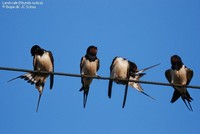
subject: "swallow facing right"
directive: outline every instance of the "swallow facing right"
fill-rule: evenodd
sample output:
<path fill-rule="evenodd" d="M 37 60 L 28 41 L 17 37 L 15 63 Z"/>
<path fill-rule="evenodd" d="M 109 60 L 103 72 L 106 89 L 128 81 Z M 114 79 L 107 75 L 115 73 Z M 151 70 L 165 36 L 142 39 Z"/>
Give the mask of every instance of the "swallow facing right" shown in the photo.
<path fill-rule="evenodd" d="M 193 70 L 190 69 L 186 67 L 183 63 L 181 58 L 177 55 L 173 55 L 171 58 L 171 69 L 166 70 L 165 75 L 168 81 L 173 84 L 178 84 L 183 85 L 182 87 L 174 86 L 173 85 L 174 91 L 173 96 L 171 100 L 171 103 L 174 103 L 177 99 L 178 101 L 180 95 L 187 108 L 191 111 L 193 111 L 192 107 L 190 103 L 193 100 L 190 95 L 185 86 L 185 85 L 189 85 L 190 82 L 193 76 Z M 187 104 L 185 100 L 187 100 L 188 104 Z"/>
<path fill-rule="evenodd" d="M 154 99 L 154 98 L 145 93 L 143 89 L 142 89 L 140 84 L 135 82 L 130 82 L 122 80 L 116 80 L 119 79 L 134 80 L 139 81 L 140 77 L 141 77 L 146 74 L 144 73 L 143 72 L 149 69 L 158 65 L 160 64 L 157 64 L 153 66 L 140 70 L 137 69 L 137 65 L 134 63 L 121 57 L 115 57 L 112 62 L 112 63 L 110 67 L 110 77 L 117 79 L 114 81 L 118 84 L 119 84 L 125 85 L 125 90 L 123 103 L 122 108 L 124 108 L 126 102 L 126 98 L 128 90 L 128 85 L 132 86 L 132 87 L 137 89 L 138 91 L 151 98 Z M 112 90 L 112 86 L 113 80 L 109 80 L 108 90 L 108 94 L 109 98 L 111 98 Z"/>
<path fill-rule="evenodd" d="M 31 54 L 33 57 L 33 67 L 35 71 L 46 71 L 51 73 L 54 72 L 54 61 L 53 56 L 51 52 L 52 51 L 47 51 L 43 49 L 39 46 L 38 45 L 34 45 L 31 49 Z M 17 77 L 8 81 L 9 82 L 18 78 L 24 79 L 25 80 L 32 85 L 33 84 L 35 84 L 35 86 L 38 90 L 39 91 L 39 95 L 36 112 L 38 111 L 40 100 L 44 87 L 46 80 L 49 75 L 49 74 L 40 73 L 36 73 L 30 72 L 23 75 Z M 50 89 L 52 89 L 54 80 L 54 75 L 52 74 L 50 74 Z"/>
<path fill-rule="evenodd" d="M 91 78 L 84 78 L 84 75 L 91 76 L 97 76 L 97 71 L 98 71 L 100 66 L 100 62 L 98 58 L 97 57 L 97 50 L 98 50 L 96 46 L 90 46 L 87 48 L 86 55 L 82 57 L 80 64 L 80 72 L 83 77 L 81 77 L 81 81 L 82 85 L 81 89 L 78 91 L 83 91 L 83 104 L 84 108 L 85 108 L 87 100 L 87 98 L 89 91 L 90 85 L 93 79 Z"/>

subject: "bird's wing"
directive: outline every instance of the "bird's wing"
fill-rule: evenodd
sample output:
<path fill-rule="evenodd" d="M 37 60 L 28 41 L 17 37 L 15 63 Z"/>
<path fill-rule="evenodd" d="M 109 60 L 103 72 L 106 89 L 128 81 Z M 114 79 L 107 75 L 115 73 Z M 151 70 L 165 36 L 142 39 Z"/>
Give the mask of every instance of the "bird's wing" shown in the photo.
<path fill-rule="evenodd" d="M 84 60 L 85 62 L 85 57 L 84 56 L 81 58 L 80 65 L 80 72 L 82 75 L 82 71 Z M 84 81 L 83 83 L 83 78 L 81 76 L 81 82 L 83 85 Z"/>
<path fill-rule="evenodd" d="M 171 76 L 170 69 L 169 69 L 165 71 L 165 76 L 169 83 L 171 83 Z"/>
<path fill-rule="evenodd" d="M 85 62 L 85 58 L 84 55 L 81 59 L 80 63 L 80 73 L 83 73 L 81 71 L 82 71 L 84 60 Z"/>
<path fill-rule="evenodd" d="M 110 73 L 112 71 L 114 66 L 115 66 L 115 60 L 119 57 L 115 57 L 112 62 L 111 66 L 110 67 Z"/>
<path fill-rule="evenodd" d="M 111 98 L 112 92 L 112 87 L 113 81 L 111 80 L 109 80 L 108 91 L 108 97 Z"/>
<path fill-rule="evenodd" d="M 187 84 L 188 86 L 193 76 L 193 70 L 189 69 L 187 71 Z"/>
<path fill-rule="evenodd" d="M 54 60 L 53 55 L 51 51 L 47 51 L 49 52 L 50 60 L 51 60 L 53 69 L 52 72 L 54 72 Z M 50 76 L 50 89 L 52 89 L 54 81 L 54 75 L 52 73 Z"/>
<path fill-rule="evenodd" d="M 34 70 L 37 70 L 37 59 L 34 55 L 33 60 L 33 66 Z"/>
<path fill-rule="evenodd" d="M 97 72 L 99 70 L 100 66 L 100 61 L 97 57 Z"/>

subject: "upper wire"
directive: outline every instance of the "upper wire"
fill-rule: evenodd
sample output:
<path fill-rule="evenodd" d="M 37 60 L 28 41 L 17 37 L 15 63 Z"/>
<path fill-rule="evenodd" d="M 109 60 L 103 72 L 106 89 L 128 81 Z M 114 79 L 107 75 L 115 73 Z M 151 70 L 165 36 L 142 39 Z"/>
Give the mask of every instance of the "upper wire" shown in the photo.
<path fill-rule="evenodd" d="M 170 86 L 174 86 L 183 87 L 195 89 L 200 89 L 200 86 L 188 85 L 175 84 L 160 82 L 149 81 L 137 80 L 122 79 L 116 78 L 107 77 L 97 76 L 92 76 L 77 74 L 68 73 L 58 72 L 52 72 L 42 71 L 38 71 L 26 69 L 16 68 L 4 67 L 0 67 L 0 70 L 14 71 L 21 72 L 28 72 L 37 73 L 50 74 L 62 76 L 77 77 L 81 77 L 90 78 L 102 80 L 110 80 L 117 81 L 115 80 L 121 81 L 125 81 L 138 83 L 149 84 L 153 85 Z"/>

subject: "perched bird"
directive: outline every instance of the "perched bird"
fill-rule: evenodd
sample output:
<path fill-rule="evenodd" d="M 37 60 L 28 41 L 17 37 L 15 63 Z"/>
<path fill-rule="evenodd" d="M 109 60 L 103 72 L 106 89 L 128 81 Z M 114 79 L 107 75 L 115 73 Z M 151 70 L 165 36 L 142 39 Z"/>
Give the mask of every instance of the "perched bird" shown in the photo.
<path fill-rule="evenodd" d="M 124 58 L 120 57 L 115 57 L 112 62 L 112 63 L 110 67 L 110 77 L 117 79 L 114 81 L 118 84 L 119 84 L 125 85 L 125 90 L 123 103 L 122 107 L 124 108 L 126 102 L 126 98 L 128 90 L 128 85 L 129 85 L 134 88 L 135 88 L 140 92 L 153 99 L 155 99 L 154 98 L 145 93 L 140 84 L 135 82 L 130 82 L 122 80 L 116 80 L 119 79 L 133 80 L 137 80 L 137 81 L 144 75 L 145 75 L 144 71 L 146 71 L 146 70 L 156 66 L 160 64 L 157 64 L 153 66 L 140 70 L 137 69 L 137 65 L 134 63 Z M 108 97 L 111 98 L 112 90 L 112 88 L 113 80 L 109 80 L 108 91 Z"/>
<path fill-rule="evenodd" d="M 171 103 L 173 103 L 181 96 L 182 99 L 185 104 L 190 111 L 193 111 L 192 107 L 190 103 L 193 100 L 188 92 L 186 87 L 183 86 L 188 85 L 189 85 L 190 82 L 193 76 L 193 70 L 190 69 L 186 67 L 183 63 L 181 58 L 177 55 L 173 55 L 171 58 L 171 69 L 166 70 L 165 73 L 166 79 L 170 82 L 168 83 L 174 84 L 178 84 L 183 85 L 182 87 L 174 86 L 173 85 L 174 90 L 173 97 L 172 95 Z M 185 100 L 187 100 L 188 104 L 187 104 Z"/>
<path fill-rule="evenodd" d="M 54 61 L 53 56 L 51 52 L 52 51 L 47 51 L 43 49 L 39 46 L 38 45 L 34 45 L 31 49 L 31 54 L 33 57 L 33 67 L 35 71 L 46 71 L 50 73 L 50 89 L 52 89 L 54 80 L 54 75 L 51 73 L 54 72 Z M 33 84 L 35 84 L 35 86 L 38 90 L 39 91 L 39 95 L 36 112 L 38 111 L 40 100 L 44 87 L 46 80 L 49 75 L 49 74 L 40 73 L 36 73 L 30 72 L 23 75 L 17 77 L 8 81 L 9 82 L 18 78 L 24 79 L 25 80 L 32 85 Z"/>
<path fill-rule="evenodd" d="M 84 108 L 85 108 L 87 100 L 87 98 L 89 91 L 90 85 L 93 79 L 91 78 L 87 78 L 85 77 L 84 79 L 84 75 L 89 76 L 97 76 L 97 71 L 98 71 L 100 66 L 100 62 L 98 58 L 97 57 L 97 47 L 95 46 L 90 46 L 87 48 L 86 55 L 82 57 L 80 64 L 80 72 L 83 77 L 81 77 L 81 81 L 82 85 L 81 89 L 78 91 L 83 91 L 83 104 Z"/>

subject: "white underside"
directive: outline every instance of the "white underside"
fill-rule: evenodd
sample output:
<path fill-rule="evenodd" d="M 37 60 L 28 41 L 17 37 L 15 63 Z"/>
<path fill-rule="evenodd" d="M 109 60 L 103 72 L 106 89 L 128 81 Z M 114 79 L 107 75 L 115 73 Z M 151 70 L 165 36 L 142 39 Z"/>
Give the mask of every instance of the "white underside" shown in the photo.
<path fill-rule="evenodd" d="M 37 63 L 36 62 L 37 66 L 37 70 L 44 71 L 49 71 L 49 72 L 53 71 L 53 68 L 51 60 L 48 52 L 44 52 L 44 54 L 42 56 L 38 55 L 35 57 L 35 59 Z"/>
<path fill-rule="evenodd" d="M 185 68 L 184 64 L 181 69 L 177 71 L 178 70 L 172 70 L 174 69 L 169 70 L 171 71 L 171 83 L 176 84 L 186 85 L 187 81 L 187 68 Z M 177 90 L 184 93 L 186 92 L 186 88 L 184 87 L 176 87 Z"/>

